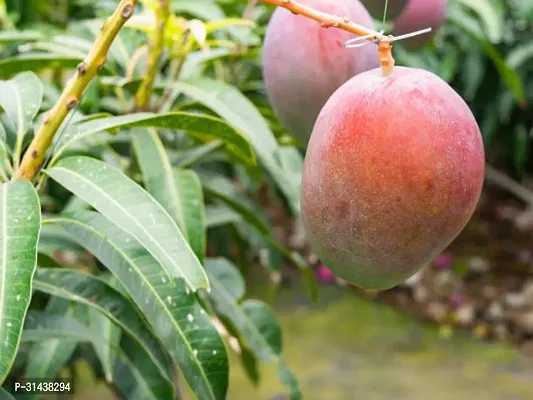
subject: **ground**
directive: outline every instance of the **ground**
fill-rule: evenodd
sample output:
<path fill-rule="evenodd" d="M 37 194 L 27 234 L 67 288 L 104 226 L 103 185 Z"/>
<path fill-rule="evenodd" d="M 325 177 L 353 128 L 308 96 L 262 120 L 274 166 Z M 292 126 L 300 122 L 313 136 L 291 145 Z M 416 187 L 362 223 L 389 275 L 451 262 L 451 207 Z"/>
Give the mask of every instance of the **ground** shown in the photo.
<path fill-rule="evenodd" d="M 386 306 L 373 303 L 334 287 L 323 287 L 320 301 L 315 305 L 308 304 L 304 296 L 286 290 L 277 302 L 278 313 L 283 329 L 285 358 L 298 376 L 306 400 L 346 400 L 350 399 L 395 400 L 428 400 L 528 400 L 533 399 L 533 362 L 510 345 L 480 341 L 458 334 L 448 338 L 441 338 L 436 326 L 420 323 Z M 231 386 L 228 400 L 268 400 L 283 392 L 272 368 L 262 369 L 262 382 L 257 391 L 248 382 L 239 365 L 233 360 L 231 371 Z"/>

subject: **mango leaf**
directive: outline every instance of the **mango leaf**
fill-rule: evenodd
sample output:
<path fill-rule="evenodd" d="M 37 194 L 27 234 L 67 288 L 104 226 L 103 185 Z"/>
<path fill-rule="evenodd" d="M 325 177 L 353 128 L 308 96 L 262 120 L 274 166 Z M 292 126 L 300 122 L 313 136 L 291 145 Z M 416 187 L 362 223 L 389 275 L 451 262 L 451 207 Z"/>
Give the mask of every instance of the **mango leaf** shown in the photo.
<path fill-rule="evenodd" d="M 24 72 L 17 75 L 12 79 L 5 81 L 0 81 L 0 107 L 3 108 L 17 135 L 15 151 L 16 156 L 21 156 L 23 140 L 41 106 L 43 94 L 43 86 L 39 78 L 33 72 Z"/>
<path fill-rule="evenodd" d="M 0 122 L 0 179 L 7 181 L 9 176 L 12 171 L 12 168 L 10 168 L 9 151 L 6 142 L 6 137 L 5 130 L 2 124 Z"/>
<path fill-rule="evenodd" d="M 167 379 L 163 377 L 143 348 L 139 346 L 136 342 L 126 335 L 124 335 L 121 341 L 121 346 L 118 350 L 113 369 L 113 374 L 116 385 L 127 400 L 165 400 L 174 398 L 174 390 L 171 383 Z"/>
<path fill-rule="evenodd" d="M 154 129 L 137 129 L 132 132 L 132 143 L 143 177 L 144 185 L 147 190 L 167 211 L 178 225 L 186 239 L 188 236 L 187 231 L 184 229 L 183 214 L 182 206 L 177 188 L 174 182 L 172 167 L 168 155 L 158 134 Z"/>
<path fill-rule="evenodd" d="M 282 333 L 274 312 L 264 302 L 253 299 L 242 300 L 245 293 L 245 283 L 239 271 L 227 260 L 222 258 L 206 259 L 206 269 L 212 284 L 212 289 L 209 295 L 217 310 L 231 321 L 240 332 L 247 345 L 258 357 L 263 362 L 278 364 L 283 361 L 281 357 L 282 349 Z M 294 390 L 294 382 L 290 382 L 285 373 L 281 382 L 288 385 L 292 393 Z M 287 365 L 283 364 L 285 369 L 289 370 Z"/>
<path fill-rule="evenodd" d="M 48 224 L 43 224 L 41 229 L 38 246 L 38 253 L 46 255 L 53 258 L 57 255 L 57 252 L 66 252 L 71 251 L 75 253 L 80 253 L 84 250 L 82 247 L 64 232 L 64 230 L 59 227 Z M 43 215 L 43 220 L 46 218 Z"/>
<path fill-rule="evenodd" d="M 181 279 L 176 279 L 173 286 L 168 282 L 167 277 L 157 260 L 141 247 L 135 239 L 98 213 L 90 212 L 78 212 L 74 215 L 55 218 L 52 222 L 59 224 L 113 273 L 130 295 L 160 337 L 194 392 L 200 399 L 225 399 L 228 382 L 228 360 L 224 345 L 218 333 L 211 323 L 210 319 Z"/>
<path fill-rule="evenodd" d="M 529 42 L 521 45 L 516 46 L 510 50 L 506 57 L 507 63 L 510 67 L 515 69 L 519 68 L 525 64 L 529 60 L 533 58 L 533 43 Z"/>
<path fill-rule="evenodd" d="M 36 267 L 37 253 L 37 245 L 39 237 L 41 217 L 39 199 L 34 187 L 28 180 L 17 180 L 4 184 L 0 184 L 0 349 L 0 385 L 4 381 L 12 365 L 18 349 L 23 324 L 30 301 L 31 296 L 32 278 Z"/>
<path fill-rule="evenodd" d="M 53 168 L 47 169 L 46 173 L 59 183 L 95 208 L 115 224 L 131 234 L 166 268 L 170 276 L 183 277 L 192 290 L 209 287 L 209 283 L 202 266 L 176 224 L 160 204 L 141 187 L 125 175 L 118 169 L 98 160 L 87 157 L 69 157 L 59 161 Z"/>
<path fill-rule="evenodd" d="M 283 385 L 289 389 L 289 400 L 302 400 L 303 396 L 297 380 L 294 374 L 284 360 L 281 360 L 277 366 L 277 371 L 278 377 Z"/>
<path fill-rule="evenodd" d="M 189 0 L 173 0 L 172 3 L 172 10 L 176 13 L 186 13 L 191 15 L 208 21 L 213 20 L 221 19 L 225 16 L 224 12 L 216 2 L 208 1 L 196 1 L 192 2 Z"/>
<path fill-rule="evenodd" d="M 206 207 L 206 228 L 212 228 L 225 225 L 230 224 L 240 223 L 242 220 L 240 215 L 229 207 L 222 205 L 211 205 Z"/>
<path fill-rule="evenodd" d="M 142 317 L 127 299 L 109 285 L 95 277 L 84 273 L 60 268 L 46 269 L 38 268 L 33 282 L 35 289 L 62 298 L 84 304 L 97 310 L 118 325 L 141 345 L 143 346 L 152 359 L 152 361 L 168 379 L 171 379 L 172 371 L 171 362 L 159 341 L 146 326 Z M 92 333 L 96 336 L 102 335 L 101 331 Z"/>
<path fill-rule="evenodd" d="M 206 259 L 206 269 L 212 284 L 212 289 L 209 296 L 213 301 L 217 310 L 224 315 L 228 317 L 241 332 L 247 344 L 259 357 L 263 362 L 276 362 L 281 352 L 281 330 L 275 319 L 275 315 L 264 303 L 253 300 L 246 300 L 240 303 L 245 293 L 245 284 L 240 272 L 227 260 L 222 258 Z"/>
<path fill-rule="evenodd" d="M 186 131 L 189 135 L 205 142 L 210 142 L 217 139 L 222 141 L 226 150 L 246 165 L 255 165 L 255 155 L 247 139 L 224 121 L 214 117 L 183 112 L 172 112 L 163 114 L 141 113 L 97 119 L 74 125 L 62 135 L 54 145 L 55 149 L 51 164 L 55 162 L 64 151 L 78 141 L 86 137 L 97 133 L 114 129 L 140 127 L 169 129 Z"/>
<path fill-rule="evenodd" d="M 202 188 L 200 180 L 195 171 L 186 169 L 176 169 L 174 172 L 174 181 L 181 199 L 185 228 L 188 234 L 189 241 L 199 260 L 203 262 L 206 250 L 206 222 L 205 207 Z"/>
<path fill-rule="evenodd" d="M 0 32 L 0 44 L 6 44 L 14 42 L 28 42 L 43 39 L 44 35 L 41 32 L 28 30 L 22 31 L 8 31 Z"/>
<path fill-rule="evenodd" d="M 234 86 L 207 78 L 198 79 L 176 82 L 173 87 L 174 95 L 181 93 L 201 103 L 218 114 L 249 139 L 261 162 L 270 174 L 286 197 L 293 211 L 298 214 L 300 209 L 300 184 L 296 185 L 288 179 L 276 156 L 278 145 L 274 136 L 267 123 L 251 101 L 247 98 Z"/>
<path fill-rule="evenodd" d="M 26 376 L 33 378 L 43 378 L 50 379 L 54 378 L 70 359 L 79 343 L 73 340 L 52 339 L 36 343 L 32 347 L 28 356 L 28 363 L 26 369 Z M 45 309 L 46 313 L 75 319 L 79 320 L 75 311 L 80 311 L 80 307 L 71 306 L 70 302 L 58 297 L 52 297 L 49 301 Z"/>
<path fill-rule="evenodd" d="M 498 43 L 502 40 L 504 27 L 505 26 L 503 15 L 499 15 L 495 7 L 493 7 L 490 0 L 457 0 L 457 1 L 475 12 L 484 26 L 486 35 L 492 43 Z"/>
<path fill-rule="evenodd" d="M 504 57 L 500 54 L 499 50 L 483 37 L 478 31 L 472 20 L 465 17 L 464 13 L 460 13 L 455 7 L 450 7 L 447 16 L 447 21 L 459 28 L 463 32 L 476 40 L 486 56 L 490 58 L 497 70 L 501 78 L 507 86 L 513 93 L 514 97 L 518 104 L 525 105 L 525 90 L 521 78 L 515 70 L 508 65 Z"/>
<path fill-rule="evenodd" d="M 201 160 L 208 155 L 223 146 L 223 141 L 215 140 L 204 145 L 197 146 L 187 151 L 180 154 L 180 155 L 173 159 L 173 164 L 180 168 L 185 168 L 189 167 L 193 164 Z"/>
<path fill-rule="evenodd" d="M 1 387 L 0 388 L 0 398 L 4 400 L 15 400 L 15 397 L 11 396 L 13 395 L 11 394 Z"/>
<path fill-rule="evenodd" d="M 20 56 L 0 60 L 0 79 L 9 78 L 17 74 L 21 71 L 29 71 L 38 72 L 48 68 L 74 68 L 83 60 L 77 57 L 76 58 L 46 54 L 32 54 L 34 55 Z"/>
<path fill-rule="evenodd" d="M 22 335 L 21 342 L 37 342 L 56 339 L 63 340 L 74 340 L 80 342 L 84 342 L 91 343 L 100 340 L 99 336 L 95 336 L 84 324 L 72 318 L 50 314 L 43 312 L 33 310 L 28 312 L 24 325 L 24 329 Z"/>
<path fill-rule="evenodd" d="M 270 227 L 266 221 L 260 217 L 260 213 L 256 210 L 249 200 L 233 189 L 233 185 L 224 178 L 217 176 L 203 176 L 202 183 L 207 194 L 221 201 L 227 206 L 239 214 L 246 225 L 237 225 L 240 231 L 246 231 L 240 234 L 249 240 L 254 238 L 250 234 L 259 234 L 261 238 L 265 240 L 298 267 L 304 278 L 310 298 L 314 301 L 318 298 L 318 288 L 315 273 L 297 252 L 292 252 L 274 238 Z M 281 157 L 287 157 L 284 162 L 292 168 L 296 169 L 299 166 L 294 164 L 295 160 L 290 150 Z M 252 228 L 255 232 L 250 232 L 248 228 Z M 287 175 L 287 179 L 291 179 L 291 175 Z"/>
<path fill-rule="evenodd" d="M 107 382 L 110 383 L 113 381 L 113 369 L 121 336 L 121 328 L 109 318 L 94 308 L 89 308 L 89 327 L 97 334 L 101 334 L 105 340 L 93 344 L 93 346 L 101 364 Z"/>

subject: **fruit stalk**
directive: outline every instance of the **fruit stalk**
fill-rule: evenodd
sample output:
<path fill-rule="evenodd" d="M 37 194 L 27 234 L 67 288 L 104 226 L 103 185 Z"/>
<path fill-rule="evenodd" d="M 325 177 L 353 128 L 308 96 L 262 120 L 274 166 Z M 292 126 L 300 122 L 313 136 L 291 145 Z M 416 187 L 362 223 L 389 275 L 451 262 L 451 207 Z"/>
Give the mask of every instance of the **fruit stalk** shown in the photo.
<path fill-rule="evenodd" d="M 69 112 L 76 107 L 85 89 L 105 63 L 108 52 L 115 38 L 128 19 L 133 15 L 137 0 L 121 0 L 115 11 L 104 23 L 87 57 L 78 65 L 76 75 L 68 82 L 59 98 L 52 109 L 48 112 L 24 156 L 21 164 L 14 174 L 13 179 L 27 179 L 31 181 L 38 172 L 45 158 L 46 153 L 51 144 L 55 134 Z"/>
<path fill-rule="evenodd" d="M 136 105 L 139 110 L 148 110 L 150 105 L 150 98 L 155 77 L 157 72 L 160 59 L 164 49 L 164 41 L 166 25 L 170 16 L 170 0 L 159 0 L 159 1 L 155 10 L 155 28 L 151 35 L 149 43 L 149 50 L 145 71 L 144 78 L 136 95 Z"/>
<path fill-rule="evenodd" d="M 379 49 L 379 59 L 383 76 L 389 76 L 392 72 L 394 64 L 394 59 L 392 56 L 392 36 L 386 36 L 360 25 L 354 23 L 347 17 L 343 17 L 330 14 L 317 10 L 299 3 L 293 0 L 259 0 L 265 3 L 284 8 L 294 14 L 301 15 L 320 23 L 322 27 L 327 28 L 333 27 L 347 31 L 364 38 L 369 41 L 378 41 Z"/>

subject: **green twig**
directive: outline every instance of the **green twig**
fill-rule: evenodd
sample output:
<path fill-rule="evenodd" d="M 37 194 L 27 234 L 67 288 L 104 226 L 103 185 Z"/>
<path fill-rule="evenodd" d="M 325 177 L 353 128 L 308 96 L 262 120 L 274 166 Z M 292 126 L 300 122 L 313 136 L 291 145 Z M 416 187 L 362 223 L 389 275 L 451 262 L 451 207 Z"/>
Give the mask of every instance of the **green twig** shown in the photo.
<path fill-rule="evenodd" d="M 115 11 L 104 23 L 98 36 L 95 41 L 91 50 L 85 60 L 78 65 L 76 74 L 67 84 L 53 108 L 49 111 L 24 156 L 21 165 L 16 171 L 13 178 L 33 180 L 45 159 L 46 153 L 51 144 L 55 134 L 68 113 L 77 105 L 85 89 L 105 63 L 108 52 L 115 38 L 128 19 L 132 16 L 138 0 L 121 0 Z"/>
<path fill-rule="evenodd" d="M 139 89 L 136 94 L 136 105 L 139 110 L 148 110 L 150 106 L 150 98 L 156 74 L 158 70 L 160 59 L 164 49 L 165 30 L 170 14 L 170 4 L 169 0 L 159 0 L 156 10 L 155 9 L 156 25 L 152 33 L 150 40 L 148 56 L 144 76 Z"/>
<path fill-rule="evenodd" d="M 171 97 L 174 92 L 174 89 L 172 83 L 178 80 L 181 73 L 181 71 L 194 44 L 194 40 L 189 30 L 184 32 L 183 37 L 179 46 L 175 52 L 170 65 L 170 76 L 168 80 L 169 83 L 164 91 L 161 101 L 157 108 L 160 111 L 166 111 L 171 110 L 172 104 L 168 103 L 172 100 Z"/>

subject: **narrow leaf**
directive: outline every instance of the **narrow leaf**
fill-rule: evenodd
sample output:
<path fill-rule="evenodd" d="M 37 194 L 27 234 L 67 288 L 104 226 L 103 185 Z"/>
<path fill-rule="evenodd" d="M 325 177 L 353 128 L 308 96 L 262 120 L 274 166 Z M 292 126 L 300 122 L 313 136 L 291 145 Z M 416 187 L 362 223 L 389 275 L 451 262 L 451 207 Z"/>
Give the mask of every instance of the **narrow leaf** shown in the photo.
<path fill-rule="evenodd" d="M 206 222 L 205 207 L 202 188 L 200 180 L 196 173 L 192 170 L 186 169 L 176 169 L 174 173 L 175 184 L 181 199 L 185 229 L 188 235 L 190 244 L 200 261 L 203 262 L 206 250 Z"/>
<path fill-rule="evenodd" d="M 165 351 L 157 339 L 144 323 L 142 317 L 125 297 L 106 283 L 90 275 L 75 271 L 57 268 L 51 269 L 38 268 L 35 275 L 34 284 L 35 289 L 56 296 L 81 303 L 93 308 L 108 317 L 143 346 L 162 373 L 169 378 L 171 377 L 171 366 Z M 95 332 L 98 337 L 103 332 Z"/>
<path fill-rule="evenodd" d="M 141 187 L 125 175 L 118 169 L 98 160 L 87 157 L 68 157 L 60 161 L 57 165 L 46 171 L 48 175 L 99 211 L 115 224 L 131 234 L 165 267 L 171 276 L 184 278 L 187 283 L 193 290 L 208 287 L 209 283 L 202 266 L 176 224 L 160 204 Z"/>
<path fill-rule="evenodd" d="M 4 381 L 12 365 L 18 349 L 23 324 L 30 301 L 31 295 L 32 278 L 36 267 L 37 249 L 41 219 L 39 198 L 32 184 L 26 180 L 18 180 L 4 184 L 0 184 L 0 350 L 0 385 Z"/>
<path fill-rule="evenodd" d="M 181 81 L 174 84 L 174 92 L 182 93 L 206 106 L 217 113 L 248 138 L 256 152 L 261 162 L 274 179 L 279 187 L 286 197 L 295 213 L 299 213 L 300 205 L 300 183 L 296 185 L 286 177 L 286 173 L 278 161 L 276 154 L 279 147 L 274 136 L 267 123 L 253 103 L 234 87 L 225 83 L 206 78 L 185 81 Z"/>
<path fill-rule="evenodd" d="M 170 382 L 162 376 L 159 370 L 154 366 L 153 362 L 146 353 L 145 350 L 127 336 L 124 336 L 114 364 L 113 371 L 114 380 L 117 386 L 127 400 L 165 400 L 174 398 L 174 390 Z"/>
<path fill-rule="evenodd" d="M 136 240 L 104 217 L 95 212 L 79 212 L 73 215 L 56 218 L 51 222 L 61 225 L 82 245 L 110 269 L 127 291 L 153 327 L 180 368 L 185 378 L 197 396 L 202 399 L 225 399 L 228 382 L 228 362 L 224 344 L 207 315 L 181 279 L 177 279 L 172 287 L 157 260 L 144 250 Z"/>
<path fill-rule="evenodd" d="M 89 327 L 97 334 L 101 334 L 105 340 L 92 344 L 98 357 L 105 375 L 106 381 L 110 384 L 113 380 L 113 366 L 115 362 L 117 348 L 118 348 L 121 336 L 121 332 L 120 327 L 109 318 L 94 308 L 89 308 Z"/>
<path fill-rule="evenodd" d="M 214 117 L 184 112 L 171 112 L 163 114 L 140 113 L 96 119 L 76 124 L 60 136 L 56 144 L 52 163 L 54 163 L 64 151 L 78 141 L 91 135 L 101 132 L 119 128 L 131 128 L 138 127 L 180 130 L 187 132 L 190 136 L 207 143 L 218 139 L 224 143 L 224 148 L 238 160 L 248 165 L 254 165 L 256 161 L 254 152 L 247 138 L 223 120 Z"/>
<path fill-rule="evenodd" d="M 37 311 L 30 311 L 27 315 L 21 340 L 23 342 L 37 342 L 54 339 L 67 340 L 72 340 L 90 343 L 101 339 L 92 333 L 87 326 L 76 320 L 68 317 L 49 314 Z"/>
<path fill-rule="evenodd" d="M 43 86 L 39 78 L 33 72 L 23 72 L 14 77 L 13 79 L 5 81 L 0 81 L 0 105 L 4 110 L 14 129 L 17 135 L 17 141 L 21 141 L 29 129 L 33 120 L 37 114 L 41 105 L 43 93 Z"/>
<path fill-rule="evenodd" d="M 246 300 L 241 303 L 241 299 L 244 295 L 245 287 L 243 279 L 240 273 L 228 260 L 221 258 L 206 260 L 206 268 L 212 284 L 212 289 L 210 295 L 214 302 L 217 310 L 229 318 L 241 332 L 248 345 L 259 357 L 263 362 L 277 362 L 282 349 L 281 340 L 281 330 L 276 320 L 274 312 L 264 303 L 258 300 Z"/>
<path fill-rule="evenodd" d="M 59 371 L 69 360 L 78 345 L 77 341 L 54 339 L 40 342 L 34 344 L 28 356 L 28 363 L 26 369 L 26 376 L 33 378 L 42 378 L 51 379 L 55 377 Z M 45 309 L 48 314 L 63 316 L 70 318 L 77 319 L 75 312 L 80 308 L 71 306 L 70 302 L 61 298 L 53 297 L 48 303 Z"/>
<path fill-rule="evenodd" d="M 37 55 L 19 56 L 2 60 L 0 60 L 0 79 L 10 78 L 22 71 L 29 71 L 38 72 L 48 68 L 75 68 L 83 59 L 52 55 L 54 54 L 43 54 L 45 53 Z"/>

